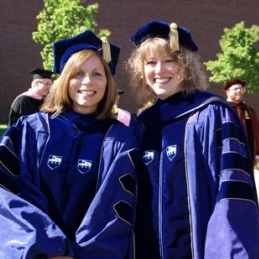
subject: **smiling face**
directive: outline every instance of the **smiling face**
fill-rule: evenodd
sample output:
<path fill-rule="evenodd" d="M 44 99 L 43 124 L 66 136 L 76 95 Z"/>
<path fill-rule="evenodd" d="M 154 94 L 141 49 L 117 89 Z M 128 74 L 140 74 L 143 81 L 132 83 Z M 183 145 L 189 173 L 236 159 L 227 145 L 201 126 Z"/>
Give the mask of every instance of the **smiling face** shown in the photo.
<path fill-rule="evenodd" d="M 80 70 L 70 79 L 68 91 L 69 95 L 73 102 L 72 107 L 74 111 L 84 114 L 94 113 L 97 110 L 98 104 L 103 98 L 104 96 L 107 84 L 107 78 L 105 72 L 104 66 L 101 62 L 99 57 L 95 55 L 91 55 L 80 67 Z"/>
<path fill-rule="evenodd" d="M 240 103 L 243 99 L 245 91 L 245 88 L 240 84 L 235 84 L 233 85 L 226 91 L 227 95 L 227 101 L 236 103 Z"/>
<path fill-rule="evenodd" d="M 158 97 L 160 99 L 165 99 L 180 91 L 181 90 L 180 86 L 180 82 L 178 78 L 179 70 L 177 63 L 173 60 L 171 56 L 167 55 L 162 55 L 152 49 L 149 49 L 146 55 L 144 65 L 144 73 L 147 84 L 151 87 Z"/>

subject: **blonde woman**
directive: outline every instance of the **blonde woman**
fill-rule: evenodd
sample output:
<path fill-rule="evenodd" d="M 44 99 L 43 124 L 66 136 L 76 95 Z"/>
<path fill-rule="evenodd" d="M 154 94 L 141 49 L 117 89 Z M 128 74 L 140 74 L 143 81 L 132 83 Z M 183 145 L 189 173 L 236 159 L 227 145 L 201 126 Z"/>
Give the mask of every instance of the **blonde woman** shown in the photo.
<path fill-rule="evenodd" d="M 185 258 L 205 259 L 224 258 L 259 258 L 259 218 L 255 186 L 252 171 L 252 165 L 243 128 L 234 110 L 221 98 L 203 90 L 207 87 L 206 75 L 196 53 L 198 49 L 190 33 L 186 28 L 160 21 L 152 21 L 143 26 L 132 35 L 131 40 L 136 47 L 133 52 L 128 63 L 132 78 L 132 84 L 140 95 L 146 98 L 142 101 L 147 104 L 136 119 L 135 125 L 139 130 L 139 135 L 144 135 L 141 141 L 140 160 L 137 167 L 138 185 L 138 197 L 135 229 L 136 235 L 136 258 L 162 259 Z"/>

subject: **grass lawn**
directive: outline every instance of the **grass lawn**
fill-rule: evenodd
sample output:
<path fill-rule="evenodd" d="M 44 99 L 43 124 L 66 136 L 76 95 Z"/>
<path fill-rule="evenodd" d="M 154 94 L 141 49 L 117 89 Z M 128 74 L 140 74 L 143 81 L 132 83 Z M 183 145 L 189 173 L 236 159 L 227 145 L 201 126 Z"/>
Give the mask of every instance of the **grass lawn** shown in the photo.
<path fill-rule="evenodd" d="M 7 125 L 1 124 L 0 125 L 0 137 L 1 137 L 3 133 L 4 133 L 7 128 Z"/>

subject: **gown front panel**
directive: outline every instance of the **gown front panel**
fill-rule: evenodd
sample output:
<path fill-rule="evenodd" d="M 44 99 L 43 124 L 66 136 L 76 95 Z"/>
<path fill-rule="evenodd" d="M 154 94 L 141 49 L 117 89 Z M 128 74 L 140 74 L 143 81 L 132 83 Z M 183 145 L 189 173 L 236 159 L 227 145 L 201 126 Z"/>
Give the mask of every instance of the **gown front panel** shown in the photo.
<path fill-rule="evenodd" d="M 66 146 L 61 148 L 64 142 L 64 134 L 71 134 L 73 129 L 68 132 L 61 134 L 54 134 L 50 133 L 41 162 L 40 170 L 41 182 L 41 187 L 42 191 L 48 199 L 48 208 L 49 214 L 53 221 L 57 223 L 67 236 L 73 241 L 77 230 L 87 210 L 95 195 L 99 171 L 100 156 L 104 138 L 110 126 L 110 124 L 95 128 L 95 131 L 82 131 L 78 130 L 73 139 L 67 137 Z M 57 130 L 61 120 L 58 118 L 50 121 L 50 127 L 53 131 Z M 76 214 L 70 212 L 76 210 Z"/>
<path fill-rule="evenodd" d="M 160 199 L 158 211 L 160 228 L 160 238 L 163 245 L 162 258 L 178 258 L 181 254 L 180 258 L 191 258 L 190 224 L 189 205 L 187 182 L 185 171 L 185 158 L 184 151 L 185 130 L 188 116 L 182 117 L 172 121 L 167 125 L 163 127 L 163 136 L 162 161 L 160 167 Z"/>

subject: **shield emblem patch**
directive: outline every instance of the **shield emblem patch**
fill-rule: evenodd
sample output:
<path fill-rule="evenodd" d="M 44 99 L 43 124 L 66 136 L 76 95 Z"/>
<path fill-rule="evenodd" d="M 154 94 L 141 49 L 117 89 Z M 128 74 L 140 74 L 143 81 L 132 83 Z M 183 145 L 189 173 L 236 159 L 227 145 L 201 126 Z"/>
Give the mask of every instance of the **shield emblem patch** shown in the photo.
<path fill-rule="evenodd" d="M 49 155 L 49 157 L 47 163 L 48 167 L 53 170 L 59 167 L 62 161 L 62 157 L 60 156 L 53 155 Z"/>
<path fill-rule="evenodd" d="M 77 167 L 78 171 L 82 174 L 84 174 L 90 171 L 90 170 L 92 166 L 92 161 L 81 159 L 78 160 L 78 165 Z"/>
<path fill-rule="evenodd" d="M 150 150 L 148 151 L 144 151 L 143 154 L 143 160 L 144 164 L 148 165 L 149 164 L 154 160 L 154 150 Z"/>
<path fill-rule="evenodd" d="M 175 145 L 171 145 L 170 147 L 169 145 L 166 149 L 167 156 L 171 162 L 173 159 L 176 155 L 177 150 L 177 146 Z"/>

